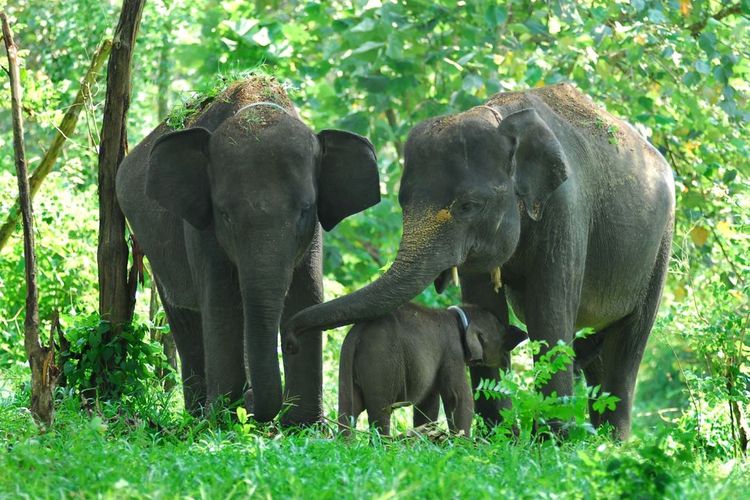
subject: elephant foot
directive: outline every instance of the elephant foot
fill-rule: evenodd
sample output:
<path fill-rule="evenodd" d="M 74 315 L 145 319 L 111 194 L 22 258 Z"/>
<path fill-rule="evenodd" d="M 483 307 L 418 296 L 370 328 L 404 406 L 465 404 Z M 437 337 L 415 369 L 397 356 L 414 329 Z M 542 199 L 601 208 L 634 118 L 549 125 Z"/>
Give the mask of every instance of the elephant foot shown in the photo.
<path fill-rule="evenodd" d="M 322 408 L 316 405 L 309 407 L 298 406 L 291 404 L 287 404 L 281 413 L 280 422 L 283 427 L 290 428 L 294 427 L 301 428 L 307 428 L 315 426 L 319 426 L 323 429 L 327 425 L 322 413 Z"/>

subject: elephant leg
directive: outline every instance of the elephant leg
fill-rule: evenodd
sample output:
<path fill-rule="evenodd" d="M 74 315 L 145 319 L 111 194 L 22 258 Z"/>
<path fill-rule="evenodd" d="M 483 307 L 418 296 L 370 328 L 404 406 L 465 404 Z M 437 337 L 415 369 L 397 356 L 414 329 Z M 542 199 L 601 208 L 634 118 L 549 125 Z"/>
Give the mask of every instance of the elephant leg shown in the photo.
<path fill-rule="evenodd" d="M 352 387 L 351 398 L 340 399 L 338 422 L 340 433 L 345 436 L 350 436 L 352 432 L 356 428 L 358 417 L 365 409 L 364 401 L 360 390 L 356 385 Z"/>
<path fill-rule="evenodd" d="M 614 411 L 607 410 L 599 416 L 595 425 L 611 424 L 616 438 L 625 439 L 629 438 L 631 423 L 631 414 L 636 380 L 639 367 L 645 348 L 650 327 L 645 328 L 641 322 L 640 314 L 635 313 L 630 316 L 617 336 L 612 336 L 606 339 L 602 356 L 602 390 L 619 398 Z"/>
<path fill-rule="evenodd" d="M 550 266 L 557 266 L 557 268 L 540 267 L 528 280 L 525 287 L 523 300 L 524 316 L 530 340 L 545 342 L 539 354 L 535 358 L 535 362 L 561 341 L 571 345 L 574 339 L 576 315 L 579 307 L 582 282 L 582 273 L 575 271 L 579 268 L 572 257 L 570 262 L 561 263 L 557 262 L 546 263 Z M 559 396 L 570 396 L 573 392 L 573 375 L 574 367 L 572 363 L 564 369 L 553 374 L 549 382 L 542 387 L 541 392 L 546 396 L 555 393 Z"/>
<path fill-rule="evenodd" d="M 471 426 L 474 410 L 474 403 L 471 389 L 467 381 L 463 369 L 460 373 L 452 374 L 441 374 L 441 380 L 445 382 L 440 391 L 440 395 L 442 399 L 448 425 L 451 432 L 463 432 L 466 437 L 470 436 Z"/>
<path fill-rule="evenodd" d="M 413 427 L 417 427 L 437 421 L 439 412 L 439 407 L 440 399 L 438 391 L 434 391 L 426 396 L 422 401 L 414 405 L 413 412 Z"/>
<path fill-rule="evenodd" d="M 206 357 L 206 371 L 207 393 L 209 403 L 213 402 L 222 397 L 227 397 L 230 405 L 242 400 L 246 384 L 245 370 L 243 366 L 243 312 L 237 296 L 234 300 L 227 296 L 227 301 L 222 304 L 216 303 L 220 300 L 217 296 L 216 302 L 212 301 L 208 311 L 204 312 L 203 316 L 205 353 Z"/>
<path fill-rule="evenodd" d="M 305 333 L 299 337 L 299 352 L 293 355 L 283 354 L 285 381 L 285 401 L 291 403 L 289 410 L 283 414 L 281 420 L 283 425 L 301 425 L 310 424 L 320 421 L 323 415 L 322 394 L 322 332 L 318 330 Z M 301 310 L 323 302 L 322 267 L 322 238 L 320 225 L 318 226 L 309 249 L 295 269 L 290 287 L 286 299 L 281 324 L 284 325 L 288 319 Z"/>
<path fill-rule="evenodd" d="M 210 405 L 226 397 L 231 405 L 242 400 L 246 382 L 244 365 L 243 330 L 243 309 L 236 268 L 226 257 L 216 240 L 199 234 L 196 246 L 189 246 L 192 263 L 199 262 L 199 266 L 194 266 L 193 280 L 199 293 L 199 301 L 201 310 L 207 393 L 207 401 Z"/>
<path fill-rule="evenodd" d="M 466 303 L 476 304 L 493 313 L 503 326 L 509 323 L 508 308 L 503 287 L 496 292 L 489 273 L 470 274 L 461 272 L 460 276 L 462 301 Z M 511 403 L 509 399 L 500 400 L 488 398 L 482 395 L 475 403 L 477 412 L 487 427 L 494 427 L 500 420 L 500 410 L 510 407 Z M 478 366 L 470 368 L 472 389 L 476 390 L 482 379 L 499 380 L 499 373 L 497 368 Z M 510 366 L 510 353 L 508 353 L 500 369 L 507 370 Z"/>
<path fill-rule="evenodd" d="M 611 337 L 617 337 L 623 325 L 623 321 L 619 321 L 584 339 L 576 339 L 573 344 L 575 351 L 576 358 L 575 363 L 576 369 L 580 369 L 583 373 L 588 387 L 591 388 L 599 386 L 601 388 L 604 383 L 605 370 L 602 356 L 603 348 L 606 340 Z M 588 402 L 589 412 L 590 421 L 595 428 L 601 426 L 601 414 L 594 409 L 593 405 L 596 400 L 590 397 Z"/>
<path fill-rule="evenodd" d="M 190 413 L 197 416 L 205 405 L 206 400 L 205 362 L 201 320 L 201 316 L 199 312 L 173 306 L 162 300 L 170 328 L 180 357 L 185 409 Z M 160 292 L 161 297 L 165 296 Z"/>
<path fill-rule="evenodd" d="M 617 335 L 611 335 L 606 338 L 602 355 L 604 370 L 603 390 L 621 398 L 614 410 L 603 413 L 600 422 L 612 424 L 616 438 L 625 439 L 629 437 L 631 429 L 631 415 L 637 376 L 640 365 L 650 333 L 657 315 L 658 307 L 666 277 L 671 249 L 671 231 L 663 237 L 652 274 L 641 302 L 631 314 L 622 321 L 621 329 Z"/>
<path fill-rule="evenodd" d="M 382 401 L 367 401 L 366 406 L 368 418 L 368 423 L 370 427 L 376 429 L 378 433 L 384 436 L 390 436 L 391 415 L 392 409 Z"/>
<path fill-rule="evenodd" d="M 599 355 L 591 359 L 582 369 L 588 387 L 602 386 L 603 382 L 604 372 L 602 357 Z M 589 415 L 591 422 L 594 427 L 598 427 L 601 423 L 601 415 L 596 411 L 593 408 L 594 399 L 590 398 L 588 403 L 589 409 Z"/>

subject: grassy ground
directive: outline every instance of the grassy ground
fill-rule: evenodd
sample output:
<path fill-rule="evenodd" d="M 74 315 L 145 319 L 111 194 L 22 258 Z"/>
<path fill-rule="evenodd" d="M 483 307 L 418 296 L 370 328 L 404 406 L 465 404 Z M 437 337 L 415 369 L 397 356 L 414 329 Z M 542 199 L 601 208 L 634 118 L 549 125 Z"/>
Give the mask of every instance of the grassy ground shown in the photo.
<path fill-rule="evenodd" d="M 0 385 L 0 498 L 15 497 L 185 497 L 211 498 L 261 496 L 321 498 L 377 497 L 382 498 L 397 496 L 491 498 L 509 497 L 534 498 L 604 498 L 621 497 L 654 498 L 735 498 L 750 491 L 750 462 L 706 457 L 693 449 L 692 443 L 683 442 L 678 431 L 661 426 L 638 429 L 636 437 L 622 446 L 597 436 L 564 444 L 514 444 L 500 437 L 485 439 L 443 439 L 439 444 L 421 436 L 382 442 L 361 434 L 353 442 L 331 437 L 328 431 L 308 430 L 295 435 L 281 435 L 277 429 L 238 423 L 235 416 L 221 415 L 208 421 L 195 421 L 175 410 L 172 402 L 156 401 L 138 411 L 139 417 L 128 416 L 120 409 L 104 407 L 90 414 L 80 411 L 78 401 L 70 397 L 62 400 L 53 431 L 39 435 L 26 408 L 26 396 L 16 377 L 10 382 L 7 377 Z"/>

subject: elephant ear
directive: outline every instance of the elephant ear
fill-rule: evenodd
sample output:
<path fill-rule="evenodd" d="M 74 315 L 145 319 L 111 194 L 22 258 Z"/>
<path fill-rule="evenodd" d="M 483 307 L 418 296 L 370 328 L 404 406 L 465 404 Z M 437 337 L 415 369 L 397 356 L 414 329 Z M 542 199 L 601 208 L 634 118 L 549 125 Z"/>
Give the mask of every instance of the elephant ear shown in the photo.
<path fill-rule="evenodd" d="M 154 143 L 149 156 L 149 164 L 146 179 L 146 194 L 169 211 L 185 220 L 197 229 L 204 229 L 211 223 L 211 208 L 210 189 L 207 172 L 208 158 L 208 144 L 212 133 L 204 128 L 192 128 L 165 134 Z"/>
<path fill-rule="evenodd" d="M 484 351 L 482 339 L 483 335 L 482 333 L 472 321 L 468 327 L 465 334 L 468 359 L 466 359 L 467 364 L 472 364 L 481 363 L 484 359 Z"/>
<path fill-rule="evenodd" d="M 555 135 L 534 109 L 528 108 L 511 114 L 504 118 L 498 126 L 498 131 L 503 135 L 510 138 L 514 146 L 511 170 L 517 194 L 522 200 L 529 216 L 535 221 L 540 220 L 549 197 L 568 177 L 569 169 L 562 147 Z"/>
<path fill-rule="evenodd" d="M 365 138 L 352 133 L 336 130 L 323 130 L 317 134 L 322 153 L 321 168 L 318 180 L 318 217 L 322 226 L 326 231 L 330 230 L 346 217 L 371 207 L 380 201 L 380 190 L 376 156 L 373 145 Z"/>
<path fill-rule="evenodd" d="M 528 339 L 528 334 L 519 328 L 512 325 L 509 325 L 506 330 L 503 340 L 503 349 L 508 352 L 512 351 L 517 346 L 524 341 Z"/>

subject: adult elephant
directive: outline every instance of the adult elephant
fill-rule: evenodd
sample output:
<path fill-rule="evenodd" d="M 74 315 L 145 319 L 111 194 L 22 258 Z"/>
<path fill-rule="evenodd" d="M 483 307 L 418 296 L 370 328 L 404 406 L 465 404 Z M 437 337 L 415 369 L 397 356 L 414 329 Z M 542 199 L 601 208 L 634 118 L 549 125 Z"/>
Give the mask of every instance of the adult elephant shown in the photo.
<path fill-rule="evenodd" d="M 504 300 L 494 289 L 502 282 L 512 308 L 527 327 L 530 338 L 554 346 L 558 341 L 573 342 L 576 331 L 588 326 L 598 332 L 587 341 L 575 345 L 585 357 L 581 362 L 588 385 L 599 386 L 621 399 L 615 410 L 590 416 L 594 424 L 610 423 L 620 438 L 629 436 L 636 375 L 657 310 L 669 261 L 674 217 L 674 189 L 672 171 L 661 155 L 630 126 L 599 109 L 583 94 L 566 84 L 520 92 L 495 94 L 486 104 L 456 115 L 433 118 L 415 126 L 408 138 L 399 198 L 403 211 L 403 235 L 395 262 L 381 278 L 350 295 L 306 309 L 293 317 L 284 331 L 299 332 L 312 328 L 328 328 L 369 319 L 391 311 L 423 290 L 434 279 L 439 286 L 453 266 L 459 266 L 464 301 L 478 303 L 503 314 Z M 554 375 L 542 391 L 566 396 L 573 392 L 573 367 Z M 489 418 L 495 410 L 487 402 L 478 410 Z M 472 379 L 497 374 L 473 370 Z M 289 348 L 295 350 L 295 336 L 289 337 Z"/>
<path fill-rule="evenodd" d="M 362 136 L 329 129 L 316 134 L 301 121 L 279 82 L 267 77 L 256 76 L 236 83 L 192 113 L 185 128 L 173 132 L 163 122 L 124 159 L 117 176 L 117 198 L 150 262 L 181 359 L 186 409 L 195 412 L 222 397 L 240 401 L 249 381 L 255 419 L 263 422 L 274 418 L 282 407 L 282 392 L 277 350 L 279 321 L 308 306 L 322 302 L 321 229 L 329 230 L 344 218 L 377 203 L 380 197 L 376 157 L 372 144 Z M 284 417 L 284 423 L 316 422 L 322 415 L 322 367 L 321 336 L 314 334 L 304 340 L 304 355 L 285 359 L 285 398 L 294 404 Z"/>

